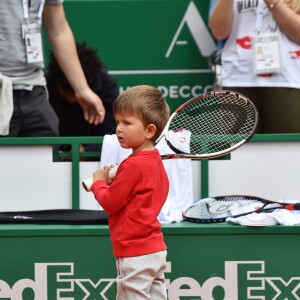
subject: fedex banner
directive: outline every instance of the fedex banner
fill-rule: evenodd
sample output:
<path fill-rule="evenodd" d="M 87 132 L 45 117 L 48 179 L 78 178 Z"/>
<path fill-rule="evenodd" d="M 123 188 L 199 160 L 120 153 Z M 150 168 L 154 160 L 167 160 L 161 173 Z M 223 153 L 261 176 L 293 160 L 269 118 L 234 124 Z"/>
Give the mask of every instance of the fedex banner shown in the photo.
<path fill-rule="evenodd" d="M 267 275 L 267 267 L 264 261 L 224 261 L 224 277 L 214 276 L 207 279 L 201 282 L 196 278 L 189 277 L 187 272 L 186 276 L 173 279 L 168 279 L 171 272 L 172 266 L 171 262 L 168 263 L 168 272 L 166 273 L 168 297 L 169 300 L 191 299 L 212 300 L 216 299 L 233 300 L 249 299 L 272 300 L 285 300 L 300 299 L 300 277 L 283 278 L 277 274 Z M 88 276 L 84 276 L 76 271 L 76 265 L 70 261 L 64 263 L 35 263 L 32 267 L 34 272 L 32 278 L 21 278 L 16 282 L 11 285 L 5 281 L 5 278 L 0 278 L 0 299 L 13 300 L 31 299 L 38 300 L 77 300 L 81 299 L 86 300 L 92 300 L 96 299 L 111 300 L 115 298 L 115 278 L 97 278 L 92 280 Z"/>

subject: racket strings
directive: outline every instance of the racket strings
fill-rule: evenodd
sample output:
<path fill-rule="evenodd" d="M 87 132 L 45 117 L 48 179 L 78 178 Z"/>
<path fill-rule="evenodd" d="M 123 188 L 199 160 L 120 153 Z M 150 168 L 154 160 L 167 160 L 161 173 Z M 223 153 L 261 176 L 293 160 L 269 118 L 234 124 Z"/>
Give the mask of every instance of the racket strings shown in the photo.
<path fill-rule="evenodd" d="M 249 195 L 227 195 L 225 196 L 219 196 L 202 199 L 196 202 L 184 210 L 183 209 L 182 215 L 185 220 L 198 223 L 206 223 L 225 222 L 229 217 L 234 218 L 248 215 L 252 213 L 269 213 L 279 209 L 296 210 L 300 210 L 300 201 L 296 200 L 292 200 L 282 201 L 284 200 L 274 201 L 265 199 Z"/>
<path fill-rule="evenodd" d="M 177 114 L 173 118 L 170 123 L 169 130 L 175 132 L 185 129 L 190 132 L 189 149 L 190 153 L 195 154 L 206 154 L 219 152 L 229 148 L 247 138 L 253 130 L 256 118 L 252 105 L 247 101 L 239 98 L 233 93 L 221 93 L 219 96 L 214 94 L 202 99 L 197 99 L 185 107 Z M 167 136 L 169 142 L 177 148 L 185 140 L 179 135 Z"/>
<path fill-rule="evenodd" d="M 208 220 L 215 219 L 224 220 L 229 217 L 233 217 L 239 215 L 247 214 L 247 213 L 256 211 L 260 209 L 265 205 L 262 201 L 254 199 L 237 199 L 223 198 L 221 199 L 209 198 L 200 201 L 186 209 L 184 213 L 185 218 Z"/>

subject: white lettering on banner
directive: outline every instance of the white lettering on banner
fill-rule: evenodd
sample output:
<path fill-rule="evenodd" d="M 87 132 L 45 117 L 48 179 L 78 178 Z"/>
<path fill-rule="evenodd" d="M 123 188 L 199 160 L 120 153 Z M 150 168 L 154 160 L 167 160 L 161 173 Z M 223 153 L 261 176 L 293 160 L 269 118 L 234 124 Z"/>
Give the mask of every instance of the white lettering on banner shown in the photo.
<path fill-rule="evenodd" d="M 179 40 L 179 36 L 182 30 L 185 23 L 189 29 L 194 40 L 202 56 L 207 57 L 216 49 L 216 45 L 207 28 L 194 2 L 192 0 L 188 6 L 188 7 L 178 28 L 169 47 L 165 56 L 167 58 L 169 57 L 175 45 L 187 45 L 187 41 Z"/>
<path fill-rule="evenodd" d="M 200 85 L 190 86 L 186 85 L 180 86 L 173 85 L 168 87 L 164 86 L 159 86 L 156 88 L 160 89 L 164 97 L 167 97 L 171 99 L 179 99 L 177 98 L 188 99 L 193 98 L 203 93 L 206 93 L 212 90 L 212 86 L 208 85 L 204 87 Z"/>
<path fill-rule="evenodd" d="M 225 278 L 216 277 L 212 277 L 208 279 L 204 282 L 202 286 L 194 279 L 189 277 L 183 277 L 176 279 L 170 283 L 168 279 L 167 285 L 168 287 L 168 296 L 170 300 L 180 300 L 180 297 L 184 297 L 190 296 L 197 297 L 201 297 L 201 300 L 213 300 L 213 292 L 214 288 L 218 286 L 223 288 L 225 296 L 224 300 L 238 300 L 238 276 L 237 267 L 234 262 L 225 262 Z M 191 289 L 180 289 L 184 286 L 188 286 Z"/>
<path fill-rule="evenodd" d="M 186 25 L 198 49 L 200 54 L 204 57 L 209 57 L 217 48 L 216 44 L 207 27 L 198 9 L 193 1 L 190 1 L 186 10 L 181 20 L 180 24 L 175 33 L 164 57 L 166 60 L 170 57 L 173 50 L 175 46 L 181 46 L 190 47 L 187 40 L 180 40 L 179 36 Z M 109 74 L 115 76 L 126 75 L 124 76 L 133 75 L 163 75 L 186 74 L 208 74 L 212 73 L 211 68 L 205 68 L 197 69 L 193 68 L 185 69 L 178 69 L 174 68 L 149 70 L 150 69 L 126 70 L 109 70 Z M 178 57 L 178 61 L 186 58 Z M 164 36 L 163 39 L 167 39 Z M 194 47 L 194 42 L 192 46 Z"/>
<path fill-rule="evenodd" d="M 212 90 L 212 85 L 207 85 L 203 87 L 202 85 L 189 86 L 189 85 L 178 86 L 178 85 L 165 86 L 159 85 L 161 86 L 157 86 L 157 87 L 162 93 L 165 98 L 169 98 L 170 100 L 175 99 L 183 99 L 187 100 L 191 98 L 193 98 L 203 93 L 206 93 Z M 119 90 L 120 92 L 121 93 L 127 89 L 129 88 L 129 86 L 125 87 L 120 86 Z"/>
<path fill-rule="evenodd" d="M 194 299 L 209 300 L 214 300 L 213 291 L 218 287 L 223 289 L 224 295 L 223 300 L 239 300 L 239 296 L 243 299 L 270 300 L 287 300 L 300 300 L 300 277 L 293 277 L 286 281 L 281 277 L 269 277 L 265 276 L 265 261 L 225 261 L 224 266 L 224 278 L 218 277 L 211 277 L 204 281 L 201 285 L 196 278 L 186 277 L 179 277 L 172 280 L 166 278 L 166 283 L 169 300 L 180 300 L 184 297 L 198 297 Z M 25 278 L 18 280 L 11 288 L 5 280 L 0 279 L 0 299 L 11 300 L 22 300 L 25 289 L 31 289 L 34 293 L 34 300 L 48 300 L 48 294 L 50 288 L 53 295 L 56 294 L 56 300 L 76 300 L 75 291 L 79 290 L 85 295 L 82 299 L 98 299 L 109 300 L 106 293 L 108 292 L 115 282 L 115 278 L 103 278 L 95 282 L 87 278 L 74 278 L 74 263 L 35 263 L 34 272 L 34 279 Z M 166 276 L 171 273 L 171 262 L 167 262 Z M 266 294 L 272 292 L 272 298 Z"/>

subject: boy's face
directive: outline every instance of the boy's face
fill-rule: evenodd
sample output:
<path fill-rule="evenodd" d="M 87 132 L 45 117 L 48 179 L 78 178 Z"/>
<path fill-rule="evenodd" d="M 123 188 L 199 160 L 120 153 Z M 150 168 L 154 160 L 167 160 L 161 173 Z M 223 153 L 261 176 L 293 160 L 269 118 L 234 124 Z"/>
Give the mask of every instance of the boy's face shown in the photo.
<path fill-rule="evenodd" d="M 140 118 L 136 116 L 129 114 L 124 113 L 120 114 L 115 114 L 115 117 L 117 124 L 116 134 L 119 142 L 122 148 L 132 148 L 133 152 L 134 153 L 139 151 L 146 150 L 154 149 L 154 145 L 151 139 L 153 135 L 152 133 L 153 129 L 149 131 L 149 126 L 155 126 L 151 124 L 145 127 Z"/>

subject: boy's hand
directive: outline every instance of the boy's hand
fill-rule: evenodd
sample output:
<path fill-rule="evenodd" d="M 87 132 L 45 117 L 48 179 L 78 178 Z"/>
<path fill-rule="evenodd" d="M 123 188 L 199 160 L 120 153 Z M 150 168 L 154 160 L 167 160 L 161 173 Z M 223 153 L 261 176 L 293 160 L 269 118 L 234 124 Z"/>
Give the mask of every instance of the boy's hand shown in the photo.
<path fill-rule="evenodd" d="M 109 179 L 109 167 L 106 166 L 102 169 L 100 169 L 93 173 L 93 180 L 94 182 L 98 180 L 103 180 L 108 181 Z"/>
<path fill-rule="evenodd" d="M 100 169 L 93 173 L 93 182 L 97 181 L 98 180 L 105 180 L 110 185 L 113 179 L 112 177 L 111 179 L 109 172 L 112 168 L 115 165 L 110 165 L 112 166 L 104 166 L 103 169 Z"/>

